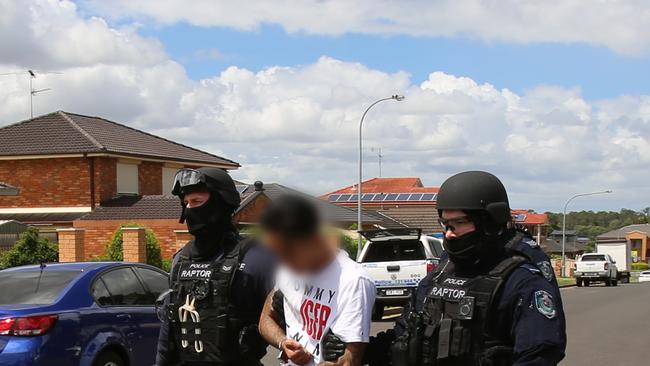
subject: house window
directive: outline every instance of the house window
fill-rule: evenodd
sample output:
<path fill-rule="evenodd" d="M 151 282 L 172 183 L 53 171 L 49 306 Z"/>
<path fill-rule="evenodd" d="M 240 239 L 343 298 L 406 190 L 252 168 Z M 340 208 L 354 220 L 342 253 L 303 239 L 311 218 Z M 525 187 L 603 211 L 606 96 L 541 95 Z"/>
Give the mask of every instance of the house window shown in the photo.
<path fill-rule="evenodd" d="M 168 167 L 166 166 L 162 168 L 162 187 L 163 189 L 162 194 L 166 195 L 170 195 L 173 188 L 174 178 L 175 175 L 180 168 L 181 167 Z"/>
<path fill-rule="evenodd" d="M 117 163 L 117 194 L 139 194 L 138 171 L 138 164 L 123 163 L 119 162 L 121 163 Z"/>

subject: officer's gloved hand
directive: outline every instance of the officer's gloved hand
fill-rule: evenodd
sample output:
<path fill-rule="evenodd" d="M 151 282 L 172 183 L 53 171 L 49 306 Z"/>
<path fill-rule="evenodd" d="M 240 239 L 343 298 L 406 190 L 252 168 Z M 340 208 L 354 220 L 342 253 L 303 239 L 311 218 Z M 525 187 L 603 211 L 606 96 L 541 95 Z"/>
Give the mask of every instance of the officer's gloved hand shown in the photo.
<path fill-rule="evenodd" d="M 364 355 L 363 363 L 375 366 L 386 366 L 390 365 L 390 351 L 392 343 L 395 341 L 396 337 L 395 333 L 393 329 L 388 329 L 387 331 L 379 332 L 375 337 L 370 337 L 370 341 Z"/>
<path fill-rule="evenodd" d="M 253 360 L 257 359 L 258 360 L 262 358 L 266 353 L 267 345 L 259 333 L 258 326 L 257 324 L 252 324 L 245 327 L 240 331 L 239 338 L 239 342 L 240 354 Z"/>
<path fill-rule="evenodd" d="M 324 335 L 322 343 L 323 346 L 322 351 L 323 357 L 325 361 L 336 362 L 340 357 L 344 355 L 346 348 L 346 343 L 339 337 L 330 330 Z"/>

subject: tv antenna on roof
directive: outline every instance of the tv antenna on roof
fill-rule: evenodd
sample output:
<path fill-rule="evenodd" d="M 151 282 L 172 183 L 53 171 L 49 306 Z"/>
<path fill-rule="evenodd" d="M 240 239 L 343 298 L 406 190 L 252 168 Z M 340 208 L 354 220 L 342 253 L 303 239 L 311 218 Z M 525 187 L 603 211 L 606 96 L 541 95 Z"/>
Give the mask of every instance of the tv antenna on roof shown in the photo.
<path fill-rule="evenodd" d="M 4 73 L 0 73 L 0 76 L 13 75 L 21 75 L 26 73 L 29 77 L 29 92 L 30 114 L 30 119 L 33 118 L 33 97 L 39 93 L 51 90 L 51 88 L 38 89 L 34 89 L 33 82 L 37 75 L 38 74 L 63 74 L 62 72 L 50 71 L 39 71 L 28 69 L 30 70 Z"/>
<path fill-rule="evenodd" d="M 381 179 L 382 175 L 382 157 L 383 159 L 384 155 L 382 155 L 382 150 L 380 146 L 379 148 L 375 149 L 376 148 L 371 148 L 371 152 L 372 151 L 378 150 L 378 155 L 377 153 L 378 158 L 379 170 L 379 176 Z"/>

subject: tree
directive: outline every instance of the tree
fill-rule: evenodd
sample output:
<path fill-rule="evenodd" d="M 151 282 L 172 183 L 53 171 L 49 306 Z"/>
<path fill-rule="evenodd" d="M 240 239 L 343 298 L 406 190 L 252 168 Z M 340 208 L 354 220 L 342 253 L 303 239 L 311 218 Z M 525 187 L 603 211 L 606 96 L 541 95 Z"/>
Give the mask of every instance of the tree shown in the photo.
<path fill-rule="evenodd" d="M 39 237 L 37 228 L 29 228 L 12 247 L 9 251 L 0 254 L 0 269 L 10 268 L 15 266 L 55 262 L 58 262 L 58 250 L 57 245 L 45 238 Z"/>
<path fill-rule="evenodd" d="M 113 261 L 123 261 L 123 233 L 122 229 L 126 227 L 143 227 L 145 226 L 134 223 L 121 225 L 114 233 L 110 242 L 108 243 L 105 254 L 100 258 Z M 162 256 L 160 246 L 158 240 L 152 230 L 148 228 L 145 228 L 146 250 L 147 263 L 162 269 L 163 265 Z"/>

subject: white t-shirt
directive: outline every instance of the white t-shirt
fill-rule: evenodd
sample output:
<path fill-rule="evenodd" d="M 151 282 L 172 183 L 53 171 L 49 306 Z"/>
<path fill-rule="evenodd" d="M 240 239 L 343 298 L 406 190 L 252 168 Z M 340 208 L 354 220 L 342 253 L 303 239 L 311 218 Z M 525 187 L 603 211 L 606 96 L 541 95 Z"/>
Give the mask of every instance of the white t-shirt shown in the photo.
<path fill-rule="evenodd" d="M 322 361 L 321 354 L 321 339 L 330 329 L 346 343 L 361 342 L 368 342 L 371 322 L 371 314 L 376 292 L 374 283 L 359 264 L 352 260 L 344 253 L 340 253 L 328 267 L 317 274 L 306 276 L 300 276 L 293 273 L 286 268 L 280 267 L 277 274 L 276 287 L 284 294 L 284 307 L 287 337 L 296 340 L 304 346 L 307 351 L 313 355 L 313 361 L 307 365 L 315 365 Z"/>

